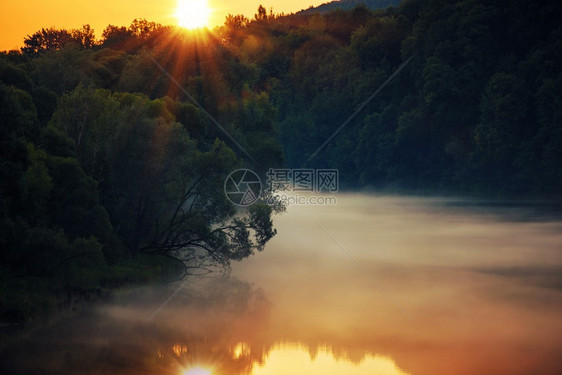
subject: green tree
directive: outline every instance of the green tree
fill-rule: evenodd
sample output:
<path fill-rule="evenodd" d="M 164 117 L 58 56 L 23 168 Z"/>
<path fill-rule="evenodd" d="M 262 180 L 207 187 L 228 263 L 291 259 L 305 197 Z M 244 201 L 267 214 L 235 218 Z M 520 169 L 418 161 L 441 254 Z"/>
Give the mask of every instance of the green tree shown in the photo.
<path fill-rule="evenodd" d="M 50 28 L 48 29 L 42 28 L 41 30 L 36 32 L 32 35 L 28 35 L 24 40 L 24 47 L 22 48 L 22 52 L 29 55 L 35 55 L 49 51 L 58 51 L 69 42 L 72 40 L 72 34 L 66 30 Z"/>
<path fill-rule="evenodd" d="M 237 30 L 241 30 L 247 26 L 249 22 L 249 19 L 243 15 L 235 15 L 229 14 L 225 17 L 225 21 L 224 25 L 231 31 Z"/>
<path fill-rule="evenodd" d="M 87 24 L 82 26 L 82 28 L 78 29 L 71 30 L 71 35 L 72 39 L 78 43 L 82 49 L 86 49 L 91 48 L 96 45 L 95 35 L 94 31 L 89 24 Z"/>
<path fill-rule="evenodd" d="M 113 46 L 116 44 L 129 40 L 133 35 L 132 31 L 128 30 L 127 27 L 123 26 L 119 27 L 111 24 L 106 27 L 102 33 L 102 44 L 108 46 Z"/>
<path fill-rule="evenodd" d="M 266 8 L 262 5 L 260 4 L 257 10 L 257 12 L 254 16 L 255 21 L 267 21 L 268 17 Z"/>
<path fill-rule="evenodd" d="M 103 182 L 109 172 L 108 159 L 109 149 L 112 145 L 111 138 L 114 134 L 120 120 L 119 104 L 111 95 L 109 91 L 91 89 L 80 84 L 72 92 L 61 96 L 57 108 L 50 121 L 49 125 L 58 129 L 73 141 L 76 158 L 84 170 L 98 182 Z"/>

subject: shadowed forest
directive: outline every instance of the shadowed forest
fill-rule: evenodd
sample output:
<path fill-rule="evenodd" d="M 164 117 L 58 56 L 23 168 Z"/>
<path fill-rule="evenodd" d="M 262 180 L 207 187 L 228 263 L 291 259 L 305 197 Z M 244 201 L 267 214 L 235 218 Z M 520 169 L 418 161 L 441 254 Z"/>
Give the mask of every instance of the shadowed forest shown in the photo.
<path fill-rule="evenodd" d="M 520 0 L 404 0 L 397 7 L 374 11 L 363 6 L 319 14 L 277 15 L 261 6 L 252 20 L 240 15 L 228 15 L 223 27 L 190 32 L 144 20 L 134 20 L 129 27 L 110 25 L 98 35 L 87 24 L 78 30 L 42 29 L 27 37 L 21 50 L 0 54 L 0 229 L 0 320 L 21 323 L 50 311 L 67 308 L 123 285 L 175 279 L 229 265 L 258 251 L 276 234 L 271 216 L 284 208 L 258 204 L 239 214 L 223 193 L 224 179 L 230 172 L 244 166 L 263 174 L 270 168 L 339 168 L 342 185 L 349 189 L 367 188 L 484 195 L 496 197 L 559 198 L 562 184 L 562 5 L 555 1 L 531 2 Z M 328 137 L 409 58 L 409 63 L 319 154 L 309 159 Z M 254 160 L 243 161 L 245 155 L 209 118 L 201 108 L 213 116 Z"/>

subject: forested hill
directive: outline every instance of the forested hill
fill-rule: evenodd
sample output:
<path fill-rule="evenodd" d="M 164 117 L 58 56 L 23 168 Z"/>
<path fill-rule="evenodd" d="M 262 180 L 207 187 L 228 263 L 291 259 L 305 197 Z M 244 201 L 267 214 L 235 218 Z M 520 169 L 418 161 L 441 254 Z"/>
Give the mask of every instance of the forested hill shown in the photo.
<path fill-rule="evenodd" d="M 270 39 L 276 42 L 271 54 L 284 63 L 285 70 L 278 73 L 271 95 L 279 111 L 278 122 L 288 163 L 292 167 L 339 168 L 345 183 L 352 187 L 389 187 L 449 191 L 498 195 L 559 196 L 562 191 L 562 48 L 561 3 L 556 1 L 486 0 L 408 0 L 393 8 L 373 14 L 359 7 L 345 15 L 332 13 L 303 20 L 300 28 Z M 313 160 L 307 161 L 313 152 L 410 56 L 413 60 Z M 271 25 L 271 33 L 280 26 Z"/>
<path fill-rule="evenodd" d="M 316 7 L 311 7 L 298 13 L 299 14 L 327 13 L 338 9 L 343 10 L 351 10 L 356 7 L 362 5 L 366 7 L 371 10 L 375 10 L 382 9 L 386 8 L 390 6 L 398 6 L 402 0 L 340 0 L 325 3 Z"/>

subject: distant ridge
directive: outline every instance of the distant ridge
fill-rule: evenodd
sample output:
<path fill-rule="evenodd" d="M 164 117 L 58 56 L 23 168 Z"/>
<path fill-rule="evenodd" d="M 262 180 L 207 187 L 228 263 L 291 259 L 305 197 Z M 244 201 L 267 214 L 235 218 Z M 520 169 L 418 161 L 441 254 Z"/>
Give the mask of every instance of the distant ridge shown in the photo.
<path fill-rule="evenodd" d="M 311 7 L 296 14 L 326 13 L 337 9 L 350 10 L 361 4 L 372 10 L 383 9 L 392 6 L 398 6 L 402 0 L 339 0 L 325 3 L 316 7 Z"/>

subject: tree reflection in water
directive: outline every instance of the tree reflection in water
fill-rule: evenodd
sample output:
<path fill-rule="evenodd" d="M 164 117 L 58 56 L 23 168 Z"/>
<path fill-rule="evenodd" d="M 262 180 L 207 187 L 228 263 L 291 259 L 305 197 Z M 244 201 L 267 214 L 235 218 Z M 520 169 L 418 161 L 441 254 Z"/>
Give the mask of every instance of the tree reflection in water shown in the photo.
<path fill-rule="evenodd" d="M 252 374 L 255 369 L 266 374 L 267 368 L 263 366 L 272 352 L 279 354 L 297 350 L 306 354 L 312 360 L 326 354 L 335 360 L 346 359 L 351 363 L 357 363 L 368 355 L 367 350 L 348 354 L 344 348 L 333 348 L 319 342 L 279 345 L 280 338 L 272 337 L 268 321 L 271 305 L 261 290 L 241 281 L 228 277 L 196 282 L 191 282 L 151 319 L 154 312 L 176 287 L 147 288 L 131 290 L 113 297 L 113 301 L 102 304 L 92 312 L 27 329 L 16 338 L 3 340 L 0 356 L 2 373 L 19 374 L 152 374 L 171 375 L 204 373 L 193 369 L 203 369 L 214 375 L 235 375 Z"/>

